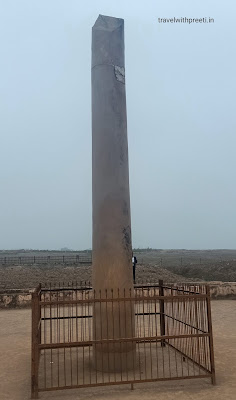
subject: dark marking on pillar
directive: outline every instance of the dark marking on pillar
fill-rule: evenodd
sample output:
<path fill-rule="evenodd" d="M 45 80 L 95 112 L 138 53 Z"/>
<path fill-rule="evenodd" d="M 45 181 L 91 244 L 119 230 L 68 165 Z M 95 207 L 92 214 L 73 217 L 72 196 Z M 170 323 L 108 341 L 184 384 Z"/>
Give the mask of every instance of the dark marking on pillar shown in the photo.
<path fill-rule="evenodd" d="M 122 165 L 124 161 L 124 153 L 123 148 L 121 148 L 120 157 L 120 165 Z"/>
<path fill-rule="evenodd" d="M 125 84 L 125 69 L 124 67 L 116 66 L 115 64 L 114 68 L 115 76 L 117 81 L 122 83 Z"/>
<path fill-rule="evenodd" d="M 127 251 L 130 251 L 131 245 L 131 229 L 129 225 L 123 229 L 123 241 L 122 239 L 123 244 Z"/>
<path fill-rule="evenodd" d="M 127 216 L 128 214 L 129 216 L 129 211 L 128 206 L 126 201 L 124 201 L 123 206 L 123 214 Z"/>

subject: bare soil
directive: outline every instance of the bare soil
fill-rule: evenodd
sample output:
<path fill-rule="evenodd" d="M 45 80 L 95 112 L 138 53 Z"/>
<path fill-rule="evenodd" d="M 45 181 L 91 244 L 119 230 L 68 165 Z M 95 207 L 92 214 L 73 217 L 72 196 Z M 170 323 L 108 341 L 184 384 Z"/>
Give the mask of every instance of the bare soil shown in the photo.
<path fill-rule="evenodd" d="M 136 249 L 135 254 L 138 260 L 138 264 L 136 270 L 136 281 L 156 281 L 161 278 L 165 282 L 176 283 L 192 281 L 211 281 L 236 282 L 236 250 L 170 250 Z M 27 289 L 35 287 L 39 282 L 52 282 L 91 281 L 91 266 L 85 266 L 77 264 L 56 264 L 50 264 L 12 265 L 0 265 L 0 290 L 15 289 Z M 43 256 L 74 255 L 82 252 L 37 251 L 29 250 L 15 250 L 13 251 L 0 251 L 0 257 L 21 257 Z M 91 251 L 85 251 L 86 256 L 91 257 Z"/>
<path fill-rule="evenodd" d="M 39 283 L 50 282 L 54 283 L 63 282 L 70 282 L 91 281 L 91 276 L 92 270 L 91 266 L 65 265 L 24 266 L 20 265 L 16 266 L 0 267 L 0 290 L 15 289 L 27 289 L 36 287 Z M 136 281 L 155 281 L 162 278 L 166 282 L 174 282 L 193 281 L 193 279 L 184 277 L 184 276 L 175 274 L 172 272 L 158 266 L 153 266 L 149 265 L 143 266 L 138 265 L 136 269 Z"/>

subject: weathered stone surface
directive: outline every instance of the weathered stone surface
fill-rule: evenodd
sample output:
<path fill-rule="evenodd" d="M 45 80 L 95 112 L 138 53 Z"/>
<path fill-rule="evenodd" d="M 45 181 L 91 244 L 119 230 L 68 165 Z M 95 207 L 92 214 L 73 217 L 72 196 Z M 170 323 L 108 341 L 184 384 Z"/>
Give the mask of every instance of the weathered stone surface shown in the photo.
<path fill-rule="evenodd" d="M 29 291 L 23 290 L 10 290 L 6 291 L 0 291 L 0 309 L 11 308 L 19 308 L 30 307 L 31 305 L 31 296 L 32 290 L 27 290 Z"/>
<path fill-rule="evenodd" d="M 130 209 L 129 184 L 127 132 L 124 51 L 124 23 L 122 19 L 99 15 L 92 31 L 92 140 L 93 206 L 93 286 L 96 291 L 96 296 L 106 296 L 106 288 L 109 297 L 113 288 L 115 297 L 118 290 L 123 296 L 123 290 L 129 297 L 129 291 L 133 289 L 131 259 L 132 255 Z M 94 314 L 94 335 L 96 339 L 107 338 L 132 337 L 134 333 L 133 305 L 129 303 L 120 307 L 116 303 L 95 307 Z M 133 365 L 135 344 L 131 342 L 122 344 L 116 344 L 109 348 L 109 352 L 114 353 L 112 359 L 108 361 L 108 349 L 105 345 L 96 347 L 95 352 L 96 368 L 110 369 L 121 370 L 123 357 L 128 368 Z"/>
<path fill-rule="evenodd" d="M 124 24 L 122 19 L 107 17 L 100 15 L 93 28 L 92 61 L 92 143 L 93 149 L 92 153 L 93 165 L 93 284 L 95 289 L 124 288 L 132 288 L 132 277 L 131 254 L 132 250 L 131 241 L 130 203 L 129 192 L 128 154 L 125 87 L 123 82 L 124 76 Z"/>

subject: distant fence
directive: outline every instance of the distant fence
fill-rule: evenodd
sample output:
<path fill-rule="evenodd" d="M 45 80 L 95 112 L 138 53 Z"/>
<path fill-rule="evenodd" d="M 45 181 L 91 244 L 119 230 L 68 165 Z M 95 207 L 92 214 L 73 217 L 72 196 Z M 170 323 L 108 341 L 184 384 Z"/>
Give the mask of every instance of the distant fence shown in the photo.
<path fill-rule="evenodd" d="M 29 256 L 18 256 L 12 257 L 10 256 L 0 257 L 0 265 L 18 265 L 47 264 L 77 264 L 92 265 L 92 254 L 75 254 L 73 255 L 69 255 L 35 256 L 37 255 Z M 154 263 L 159 266 L 164 268 L 170 266 L 177 266 L 202 265 L 208 264 L 223 263 L 228 262 L 235 263 L 236 259 L 218 259 L 196 258 L 192 258 L 184 257 L 172 259 L 168 257 L 162 258 L 157 257 L 151 261 L 149 261 L 139 253 L 135 253 L 138 259 L 138 264 L 141 265 L 150 264 Z"/>
<path fill-rule="evenodd" d="M 143 258 L 141 254 L 135 254 L 138 259 L 138 263 L 139 265 L 150 264 L 154 263 L 159 266 L 164 268 L 170 266 L 180 266 L 182 267 L 192 265 L 207 265 L 205 264 L 212 265 L 218 263 L 235 263 L 236 259 L 230 258 L 226 259 L 220 258 L 216 259 L 204 258 L 187 258 L 189 257 L 173 258 L 168 257 L 163 258 L 157 257 L 150 260 L 148 257 L 144 257 Z"/>
<path fill-rule="evenodd" d="M 0 265 L 19 265 L 46 264 L 76 264 L 91 265 L 92 263 L 92 258 L 90 255 L 86 255 L 76 254 L 78 255 L 74 255 L 48 256 L 31 256 L 9 257 L 4 257 L 0 258 Z"/>

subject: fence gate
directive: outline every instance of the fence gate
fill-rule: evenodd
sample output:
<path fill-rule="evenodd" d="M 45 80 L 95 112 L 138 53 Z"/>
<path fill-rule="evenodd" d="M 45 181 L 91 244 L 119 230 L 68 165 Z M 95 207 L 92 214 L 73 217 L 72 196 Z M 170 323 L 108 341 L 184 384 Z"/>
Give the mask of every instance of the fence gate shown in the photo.
<path fill-rule="evenodd" d="M 209 287 L 205 285 L 182 285 L 178 286 L 164 285 L 162 280 L 157 284 L 136 284 L 134 290 L 126 291 L 116 290 L 106 291 L 105 295 L 94 291 L 89 284 L 65 284 L 38 286 L 32 295 L 32 363 L 31 386 L 32 398 L 38 398 L 38 392 L 45 391 L 109 385 L 130 384 L 132 389 L 134 384 L 144 382 L 186 379 L 209 378 L 215 384 L 215 375 L 213 345 Z M 93 314 L 95 305 L 104 309 L 104 323 L 111 327 L 115 320 L 119 321 L 119 311 L 124 305 L 129 306 L 133 309 L 134 313 L 128 313 L 134 320 L 134 337 L 123 335 L 107 339 L 101 336 L 96 341 L 96 331 L 93 325 Z M 106 347 L 108 351 L 108 360 L 113 358 L 112 346 L 116 345 L 124 346 L 132 341 L 134 347 L 132 368 L 127 369 L 125 358 L 119 371 L 98 369 L 94 360 L 94 352 L 95 346 Z M 108 316 L 107 310 L 113 310 L 113 306 L 116 311 Z"/>

